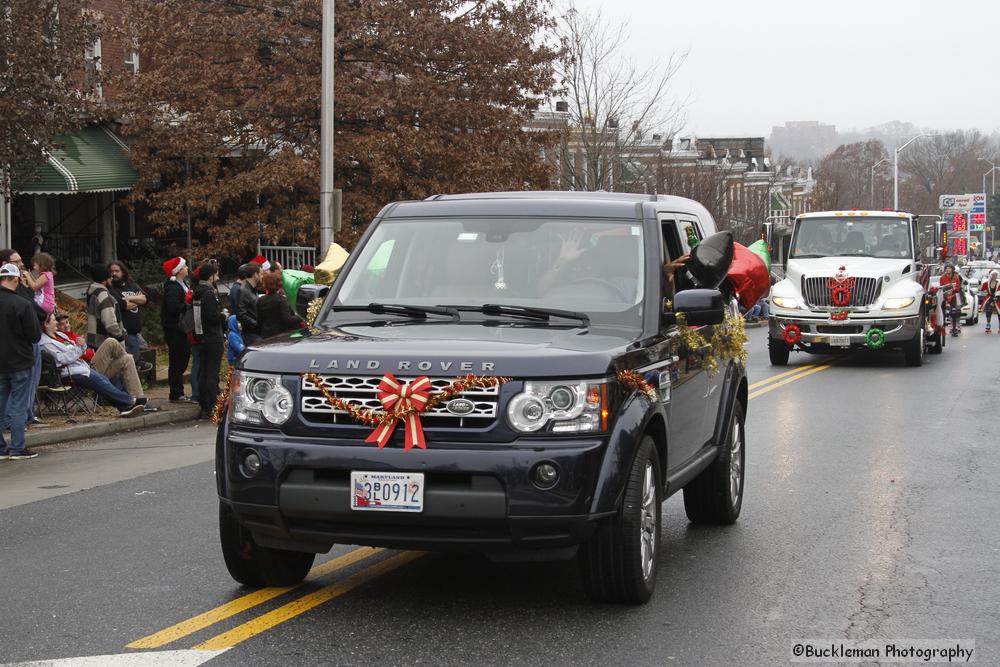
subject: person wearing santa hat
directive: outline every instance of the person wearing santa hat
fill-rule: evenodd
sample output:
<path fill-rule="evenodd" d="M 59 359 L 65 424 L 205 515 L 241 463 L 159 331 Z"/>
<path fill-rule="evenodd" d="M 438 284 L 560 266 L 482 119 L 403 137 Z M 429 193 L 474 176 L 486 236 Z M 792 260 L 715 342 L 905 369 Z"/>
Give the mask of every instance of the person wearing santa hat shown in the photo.
<path fill-rule="evenodd" d="M 174 402 L 190 402 L 189 398 L 184 395 L 183 376 L 190 360 L 190 347 L 186 333 L 182 330 L 180 320 L 185 310 L 187 293 L 189 289 L 185 281 L 188 275 L 187 262 L 181 257 L 174 257 L 163 263 L 163 269 L 167 277 L 164 283 L 161 321 L 168 350 L 168 369 L 169 401 Z"/>

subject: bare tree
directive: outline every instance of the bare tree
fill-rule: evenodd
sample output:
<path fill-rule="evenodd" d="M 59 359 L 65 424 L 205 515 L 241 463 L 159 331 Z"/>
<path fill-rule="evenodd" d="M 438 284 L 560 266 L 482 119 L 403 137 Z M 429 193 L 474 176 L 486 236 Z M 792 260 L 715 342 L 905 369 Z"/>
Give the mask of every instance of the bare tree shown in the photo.
<path fill-rule="evenodd" d="M 817 210 L 833 210 L 869 208 L 872 204 L 872 167 L 881 160 L 888 158 L 888 154 L 882 142 L 877 140 L 866 141 L 842 145 L 821 160 L 816 171 L 817 185 L 814 194 L 814 204 Z M 891 172 L 891 164 L 889 168 L 881 167 L 874 170 L 875 190 L 878 200 L 882 200 L 885 195 Z"/>
<path fill-rule="evenodd" d="M 557 34 L 566 53 L 556 73 L 568 100 L 570 120 L 561 148 L 564 177 L 571 188 L 581 190 L 620 189 L 624 171 L 631 172 L 624 179 L 634 184 L 650 166 L 642 158 L 659 149 L 652 140 L 653 133 L 669 139 L 682 124 L 684 104 L 673 97 L 670 85 L 686 57 L 687 53 L 673 52 L 663 57 L 654 65 L 642 68 L 621 54 L 621 45 L 629 41 L 627 24 L 616 24 L 603 18 L 600 12 L 586 14 L 569 5 L 557 24 Z"/>
<path fill-rule="evenodd" d="M 995 155 L 995 148 L 989 138 L 976 130 L 951 132 L 923 138 L 910 145 L 900 156 L 900 207 L 922 212 L 937 211 L 939 195 L 978 192 L 982 190 L 982 173 L 988 170 L 986 164 L 977 158 Z"/>

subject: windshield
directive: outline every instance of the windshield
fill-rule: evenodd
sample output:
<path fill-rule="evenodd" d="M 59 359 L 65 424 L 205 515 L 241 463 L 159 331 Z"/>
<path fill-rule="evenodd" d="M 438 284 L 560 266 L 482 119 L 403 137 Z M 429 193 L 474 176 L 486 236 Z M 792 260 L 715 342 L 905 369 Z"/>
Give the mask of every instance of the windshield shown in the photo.
<path fill-rule="evenodd" d="M 839 216 L 828 218 L 806 218 L 798 220 L 789 258 L 840 256 L 864 256 L 886 258 L 913 259 L 909 218 L 852 217 Z"/>
<path fill-rule="evenodd" d="M 335 305 L 362 306 L 374 302 L 423 306 L 496 304 L 579 311 L 589 315 L 593 324 L 641 329 L 641 310 L 644 288 L 643 232 L 640 224 L 630 221 L 567 219 L 471 219 L 431 219 L 382 221 L 365 244 L 339 292 Z"/>

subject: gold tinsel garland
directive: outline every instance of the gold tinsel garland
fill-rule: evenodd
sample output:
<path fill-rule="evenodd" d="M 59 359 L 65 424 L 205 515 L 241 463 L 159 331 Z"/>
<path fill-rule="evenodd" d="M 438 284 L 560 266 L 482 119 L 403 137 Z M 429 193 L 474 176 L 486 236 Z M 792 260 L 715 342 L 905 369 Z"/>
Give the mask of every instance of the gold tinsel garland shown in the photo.
<path fill-rule="evenodd" d="M 655 401 L 657 397 L 655 389 L 638 373 L 632 370 L 621 370 L 616 375 L 617 379 L 623 386 L 640 392 L 647 396 L 651 401 Z"/>
<path fill-rule="evenodd" d="M 312 299 L 307 306 L 306 321 L 306 326 L 313 330 L 315 320 L 323 303 L 323 299 L 317 298 Z"/>
<path fill-rule="evenodd" d="M 510 381 L 511 378 L 503 377 L 467 375 L 458 377 L 449 385 L 431 396 L 422 411 L 415 408 L 398 408 L 389 412 L 366 409 L 348 401 L 337 398 L 326 386 L 318 374 L 308 373 L 304 377 L 321 391 L 326 401 L 333 407 L 347 412 L 352 419 L 360 423 L 374 428 L 393 422 L 398 419 L 403 419 L 412 414 L 428 411 L 466 391 L 496 387 Z"/>
<path fill-rule="evenodd" d="M 716 326 L 711 343 L 707 341 L 697 328 L 686 326 L 686 319 L 682 313 L 678 313 L 676 318 L 683 346 L 689 350 L 696 351 L 707 347 L 708 351 L 704 354 L 703 365 L 710 376 L 718 373 L 720 361 L 728 359 L 737 360 L 741 363 L 745 363 L 747 358 L 745 346 L 747 342 L 744 319 L 740 316 L 727 313 L 722 324 Z"/>
<path fill-rule="evenodd" d="M 223 388 L 218 397 L 213 411 L 212 422 L 216 425 L 220 425 L 227 408 L 232 387 L 233 369 L 231 366 L 228 371 L 225 379 Z"/>

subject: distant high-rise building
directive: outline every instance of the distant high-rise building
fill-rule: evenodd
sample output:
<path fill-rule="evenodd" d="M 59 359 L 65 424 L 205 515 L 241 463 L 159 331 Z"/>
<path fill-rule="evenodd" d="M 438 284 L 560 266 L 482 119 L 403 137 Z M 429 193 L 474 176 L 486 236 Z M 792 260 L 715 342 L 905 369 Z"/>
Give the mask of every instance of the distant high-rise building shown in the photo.
<path fill-rule="evenodd" d="M 837 131 L 835 126 L 823 124 L 817 121 L 790 121 L 781 126 L 773 126 L 769 144 L 772 154 L 776 158 L 789 158 L 809 162 L 819 159 L 837 147 L 840 143 Z"/>

